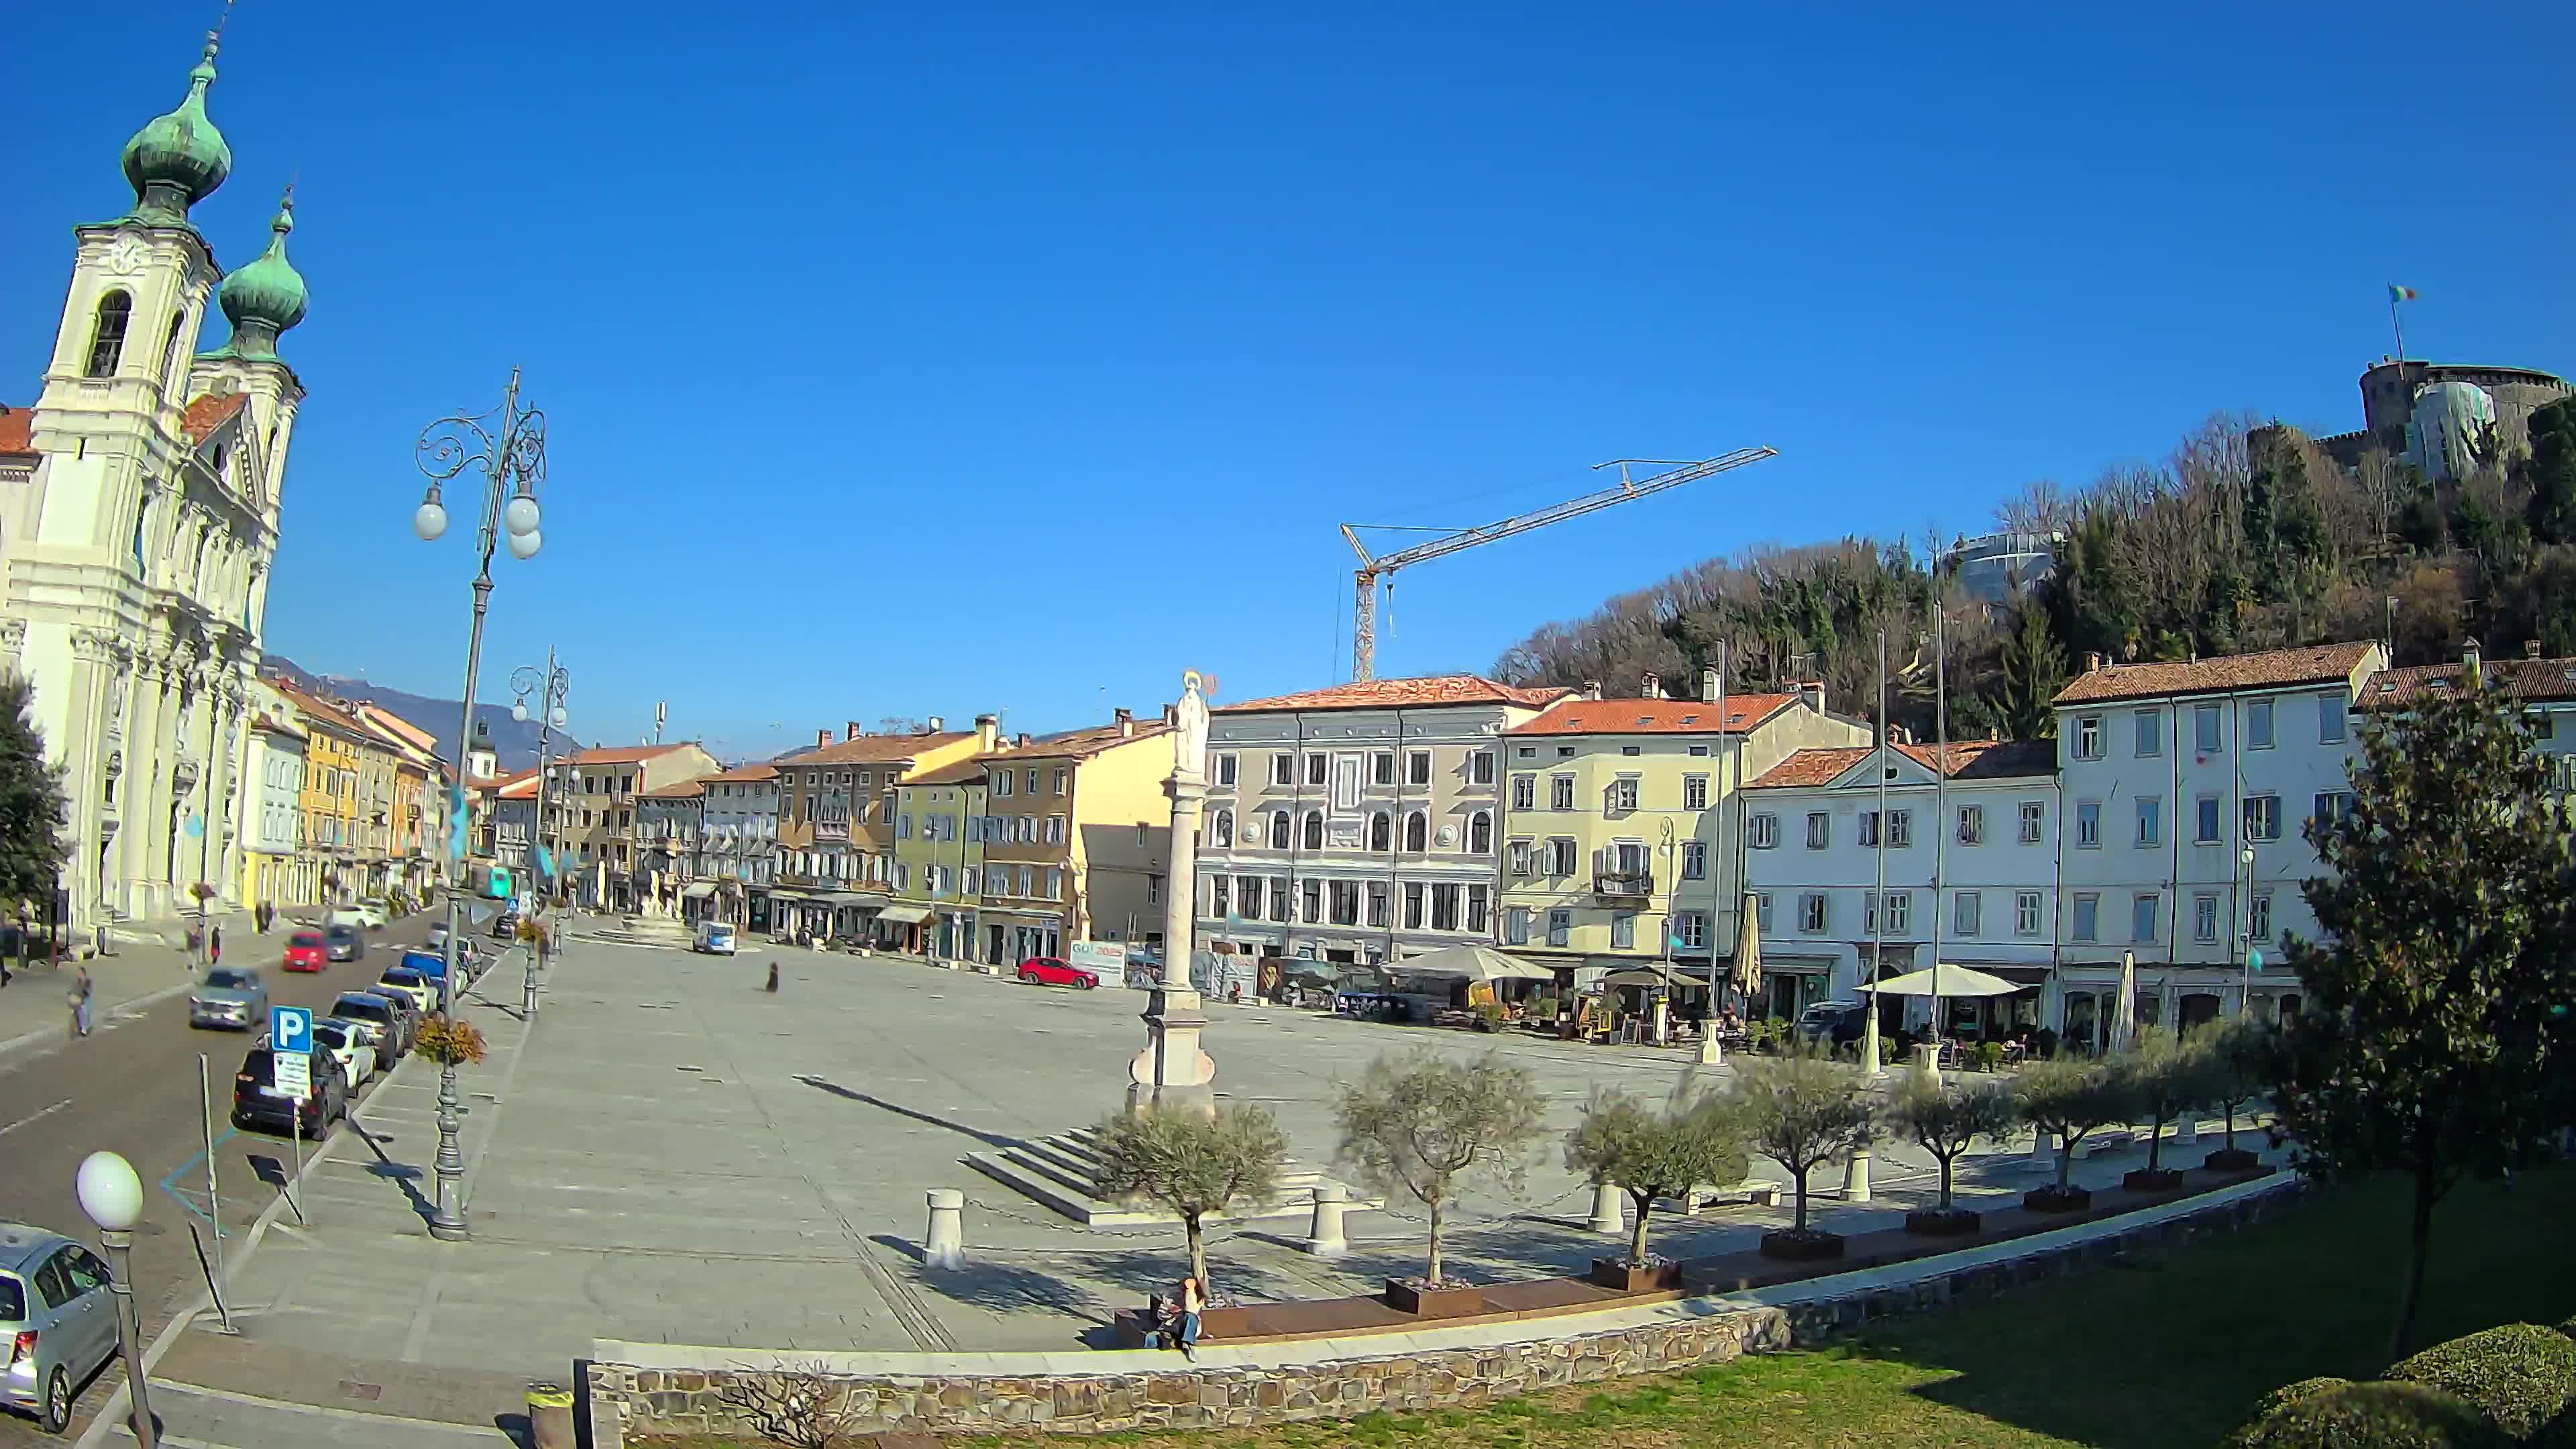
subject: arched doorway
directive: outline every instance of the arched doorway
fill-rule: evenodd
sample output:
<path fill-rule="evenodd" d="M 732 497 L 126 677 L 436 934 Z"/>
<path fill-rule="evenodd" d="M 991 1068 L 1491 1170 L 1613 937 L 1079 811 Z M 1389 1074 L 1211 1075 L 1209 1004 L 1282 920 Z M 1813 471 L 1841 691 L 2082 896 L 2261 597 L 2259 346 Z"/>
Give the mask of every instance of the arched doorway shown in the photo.
<path fill-rule="evenodd" d="M 2214 993 L 2193 992 L 2181 995 L 2178 1005 L 2179 1027 L 2187 1032 L 2203 1024 L 2217 1019 L 2221 1009 L 2221 997 Z"/>
<path fill-rule="evenodd" d="M 2088 1053 L 2098 1051 L 2098 1010 L 2096 994 L 2087 991 L 2068 993 L 2064 1006 L 2064 1027 L 2060 1035 L 2061 1047 L 2079 1049 Z"/>

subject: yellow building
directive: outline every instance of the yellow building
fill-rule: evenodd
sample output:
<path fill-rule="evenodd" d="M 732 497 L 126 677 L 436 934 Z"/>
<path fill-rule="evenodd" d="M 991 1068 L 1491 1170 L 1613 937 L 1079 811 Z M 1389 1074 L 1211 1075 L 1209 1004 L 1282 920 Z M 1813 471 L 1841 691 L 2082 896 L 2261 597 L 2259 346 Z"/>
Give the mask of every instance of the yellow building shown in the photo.
<path fill-rule="evenodd" d="M 368 753 L 378 748 L 373 735 L 355 719 L 323 699 L 281 681 L 274 686 L 296 710 L 296 721 L 306 734 L 305 784 L 299 796 L 307 850 L 318 860 L 318 900 L 328 903 L 348 903 L 361 899 L 365 886 L 361 780 Z"/>
<path fill-rule="evenodd" d="M 1823 712 L 1821 685 L 1785 693 L 1731 694 L 1720 704 L 1713 670 L 1702 682 L 1704 700 L 1668 699 L 1649 675 L 1646 698 L 1572 697 L 1503 733 L 1505 775 L 1500 938 L 1503 949 L 1558 968 L 1617 968 L 1666 959 L 1695 977 L 1733 956 L 1743 878 L 1740 787 L 1800 748 L 1868 743 L 1868 727 Z M 1577 975 L 1577 985 L 1589 985 L 1602 971 Z"/>
<path fill-rule="evenodd" d="M 886 914 L 907 916 L 920 912 L 918 944 L 921 953 L 943 959 L 972 959 L 974 952 L 976 899 L 982 880 L 986 776 L 985 759 L 980 756 L 918 773 L 899 782 L 896 793 L 894 899 Z"/>

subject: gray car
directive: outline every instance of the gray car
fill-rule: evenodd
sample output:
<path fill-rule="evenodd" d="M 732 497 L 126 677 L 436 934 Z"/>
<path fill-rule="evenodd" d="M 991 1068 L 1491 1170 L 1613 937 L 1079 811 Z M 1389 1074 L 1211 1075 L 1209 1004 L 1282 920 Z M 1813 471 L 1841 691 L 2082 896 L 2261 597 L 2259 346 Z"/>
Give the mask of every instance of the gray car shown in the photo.
<path fill-rule="evenodd" d="M 218 967 L 209 971 L 203 981 L 192 991 L 190 999 L 191 1028 L 220 1027 L 246 1031 L 266 1027 L 270 1004 L 267 988 L 256 969 Z"/>
<path fill-rule="evenodd" d="M 63 1433 L 69 1424 L 75 1396 L 118 1351 L 118 1323 L 107 1264 L 76 1240 L 32 1226 L 0 1222 L 0 1342 L 10 1345 L 5 1376 L 0 1376 L 0 1400 L 13 1410 L 33 1415 L 49 1433 Z"/>

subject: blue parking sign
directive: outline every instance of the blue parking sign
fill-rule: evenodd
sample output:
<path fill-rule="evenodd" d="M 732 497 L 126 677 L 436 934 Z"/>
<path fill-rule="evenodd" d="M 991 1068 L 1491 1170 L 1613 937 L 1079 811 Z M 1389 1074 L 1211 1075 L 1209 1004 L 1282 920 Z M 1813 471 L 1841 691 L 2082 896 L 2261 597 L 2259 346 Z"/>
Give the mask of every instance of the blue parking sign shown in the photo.
<path fill-rule="evenodd" d="M 312 1050 L 313 1011 L 308 1008 L 285 1006 L 272 1006 L 270 1027 L 272 1048 L 274 1052 L 304 1054 Z"/>

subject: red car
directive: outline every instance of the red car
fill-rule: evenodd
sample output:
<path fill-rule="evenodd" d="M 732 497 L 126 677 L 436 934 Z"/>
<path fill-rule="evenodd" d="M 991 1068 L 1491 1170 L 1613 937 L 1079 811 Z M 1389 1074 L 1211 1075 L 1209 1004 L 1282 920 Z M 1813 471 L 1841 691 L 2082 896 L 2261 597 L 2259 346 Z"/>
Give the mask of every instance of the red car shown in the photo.
<path fill-rule="evenodd" d="M 305 931 L 292 934 L 285 949 L 283 969 L 287 971 L 314 972 L 325 971 L 327 964 L 327 953 L 323 936 L 316 932 Z"/>
<path fill-rule="evenodd" d="M 1017 978 L 1024 983 L 1072 987 L 1087 990 L 1098 986 L 1097 974 L 1075 967 L 1058 958 L 1032 957 L 1023 961 L 1017 969 Z"/>

